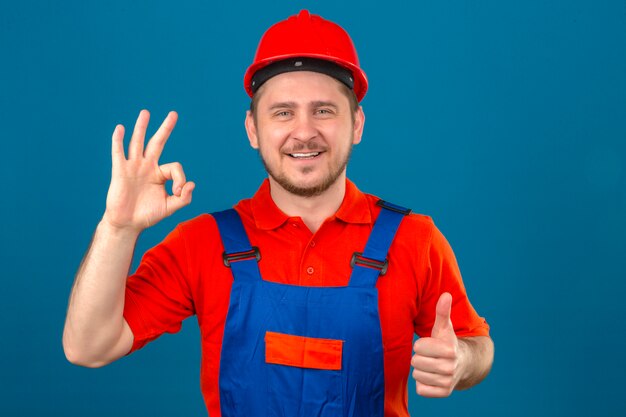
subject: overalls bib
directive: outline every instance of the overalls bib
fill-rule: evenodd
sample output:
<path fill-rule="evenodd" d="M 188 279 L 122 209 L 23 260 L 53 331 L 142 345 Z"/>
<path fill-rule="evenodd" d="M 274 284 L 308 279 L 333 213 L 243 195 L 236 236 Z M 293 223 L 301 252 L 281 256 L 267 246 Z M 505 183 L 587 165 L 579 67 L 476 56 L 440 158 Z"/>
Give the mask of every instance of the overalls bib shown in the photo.
<path fill-rule="evenodd" d="M 262 280 L 257 263 L 260 258 L 259 250 L 251 246 L 239 216 L 234 209 L 213 213 L 225 248 L 224 263 L 231 268 L 234 276 L 221 353 L 219 381 L 221 412 L 224 417 L 246 416 L 293 417 L 384 417 L 384 395 L 383 345 L 378 310 L 378 293 L 375 286 L 379 275 L 387 270 L 387 253 L 402 218 L 409 210 L 381 201 L 382 209 L 373 228 L 363 253 L 355 253 L 352 258 L 353 271 L 347 287 L 308 287 L 275 283 Z"/>

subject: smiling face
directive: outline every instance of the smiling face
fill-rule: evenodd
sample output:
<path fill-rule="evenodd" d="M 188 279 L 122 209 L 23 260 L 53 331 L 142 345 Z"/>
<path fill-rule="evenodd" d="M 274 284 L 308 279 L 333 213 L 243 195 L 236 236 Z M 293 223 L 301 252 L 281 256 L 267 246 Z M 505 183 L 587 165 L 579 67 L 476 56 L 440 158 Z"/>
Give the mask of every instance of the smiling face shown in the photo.
<path fill-rule="evenodd" d="M 350 102 L 340 82 L 329 76 L 314 72 L 300 71 L 280 74 L 268 80 L 257 92 L 258 97 L 254 115 L 249 111 L 246 118 L 246 128 L 251 146 L 258 150 L 269 176 L 272 186 L 278 186 L 295 195 L 306 197 L 321 195 L 339 181 L 345 181 L 345 170 L 353 145 L 360 142 L 363 128 L 364 116 L 361 107 L 352 112 Z"/>

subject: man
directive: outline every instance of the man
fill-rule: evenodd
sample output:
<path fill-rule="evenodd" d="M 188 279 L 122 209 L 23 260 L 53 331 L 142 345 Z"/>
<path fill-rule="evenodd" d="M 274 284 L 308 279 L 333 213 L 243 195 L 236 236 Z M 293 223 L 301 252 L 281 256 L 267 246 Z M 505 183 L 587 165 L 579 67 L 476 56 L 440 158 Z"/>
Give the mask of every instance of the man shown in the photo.
<path fill-rule="evenodd" d="M 210 416 L 233 416 L 407 416 L 407 374 L 412 364 L 417 394 L 439 398 L 482 381 L 492 365 L 493 347 L 485 321 L 477 315 L 467 298 L 452 250 L 430 219 L 361 192 L 346 177 L 346 166 L 353 146 L 361 141 L 365 116 L 359 104 L 368 87 L 350 37 L 339 25 L 304 11 L 271 27 L 264 35 L 243 82 L 253 101 L 244 121 L 251 146 L 258 150 L 269 175 L 253 198 L 242 201 L 232 210 L 201 216 L 179 225 L 163 242 L 146 253 L 136 273 L 126 278 L 139 232 L 190 203 L 195 183 L 187 181 L 180 163 L 158 165 L 159 156 L 175 124 L 177 113 L 170 113 L 147 145 L 144 139 L 149 117 L 145 110 L 140 113 L 125 157 L 122 125 L 115 128 L 112 143 L 113 170 L 105 213 L 78 273 L 70 299 L 63 341 L 68 360 L 89 367 L 103 366 L 139 348 L 165 332 L 178 332 L 183 319 L 196 313 L 202 333 L 202 389 Z M 172 196 L 165 191 L 164 183 L 173 180 Z M 421 338 L 413 345 L 414 331 Z"/>

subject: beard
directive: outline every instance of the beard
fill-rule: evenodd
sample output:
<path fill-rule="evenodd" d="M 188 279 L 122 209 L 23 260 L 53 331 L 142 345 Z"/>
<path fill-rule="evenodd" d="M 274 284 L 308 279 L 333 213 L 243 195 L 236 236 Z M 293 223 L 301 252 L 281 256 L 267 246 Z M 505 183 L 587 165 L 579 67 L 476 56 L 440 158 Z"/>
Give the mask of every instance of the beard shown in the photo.
<path fill-rule="evenodd" d="M 277 172 L 269 166 L 262 153 L 259 149 L 259 155 L 268 175 L 285 190 L 290 193 L 300 197 L 314 197 L 322 194 L 334 184 L 345 170 L 352 152 L 353 144 L 350 144 L 348 151 L 344 158 L 336 166 L 331 166 L 327 174 L 319 183 L 308 186 L 301 186 L 294 183 L 282 172 Z M 307 150 L 315 151 L 319 149 L 314 146 Z M 310 169 L 305 169 L 302 173 L 306 173 Z M 298 152 L 304 149 L 297 149 Z"/>

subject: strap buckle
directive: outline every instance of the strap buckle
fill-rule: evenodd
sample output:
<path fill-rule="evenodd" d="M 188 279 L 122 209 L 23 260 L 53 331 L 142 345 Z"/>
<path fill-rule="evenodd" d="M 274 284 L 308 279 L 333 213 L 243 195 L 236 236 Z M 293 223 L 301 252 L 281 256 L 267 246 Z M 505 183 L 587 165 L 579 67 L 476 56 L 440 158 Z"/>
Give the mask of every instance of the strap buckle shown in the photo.
<path fill-rule="evenodd" d="M 401 214 L 406 215 L 408 215 L 413 211 L 409 208 L 407 208 L 396 205 L 385 201 L 381 199 L 377 201 L 376 205 Z"/>
<path fill-rule="evenodd" d="M 260 252 L 258 247 L 253 246 L 251 250 L 242 252 L 233 253 L 229 254 L 225 252 L 223 254 L 223 262 L 226 267 L 230 267 L 231 262 L 235 262 L 245 260 L 250 260 L 255 259 L 258 263 L 261 258 Z"/>
<path fill-rule="evenodd" d="M 387 271 L 388 265 L 388 261 L 386 258 L 384 262 L 382 262 L 374 259 L 368 258 L 363 257 L 363 252 L 354 252 L 351 259 L 350 265 L 353 269 L 355 265 L 361 265 L 376 269 L 380 271 L 380 275 L 385 275 Z"/>

